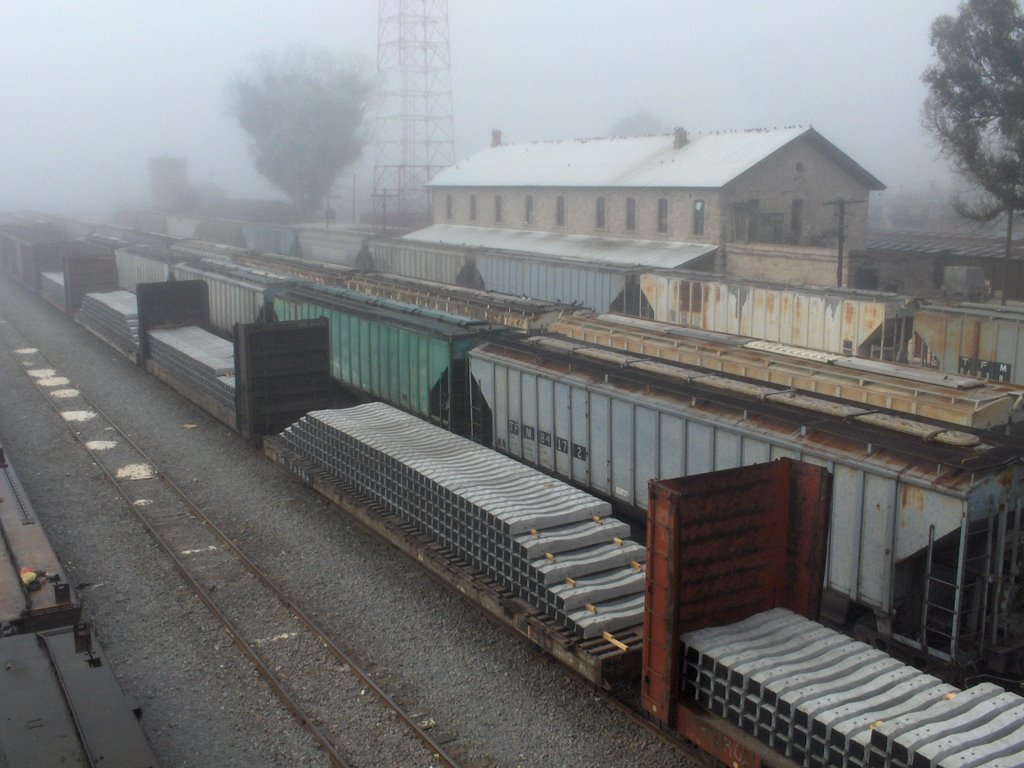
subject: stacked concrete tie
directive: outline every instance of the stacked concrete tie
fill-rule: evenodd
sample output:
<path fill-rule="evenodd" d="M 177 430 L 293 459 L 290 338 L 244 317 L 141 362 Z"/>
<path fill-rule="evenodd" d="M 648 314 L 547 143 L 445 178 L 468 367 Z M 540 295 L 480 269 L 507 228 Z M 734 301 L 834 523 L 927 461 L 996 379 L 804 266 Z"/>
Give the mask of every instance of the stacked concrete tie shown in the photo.
<path fill-rule="evenodd" d="M 66 312 L 66 303 L 64 274 L 61 272 L 44 272 L 40 274 L 40 292 L 44 299 L 55 306 Z"/>
<path fill-rule="evenodd" d="M 424 532 L 519 597 L 586 639 L 643 623 L 645 547 L 628 539 L 629 526 L 611 517 L 609 504 L 468 440 L 384 404 L 376 403 L 348 409 L 311 412 L 282 433 L 282 438 L 291 449 L 380 506 Z"/>
<path fill-rule="evenodd" d="M 75 317 L 77 322 L 132 356 L 136 354 L 139 344 L 139 335 L 137 301 L 135 294 L 121 290 L 111 292 L 86 294 Z"/>
<path fill-rule="evenodd" d="M 803 766 L 883 766 L 887 768 L 992 768 L 1024 765 L 1024 699 L 988 683 L 962 691 L 896 660 L 881 651 L 783 609 L 773 609 L 732 625 L 697 630 L 683 635 L 683 693 Z"/>
<path fill-rule="evenodd" d="M 235 408 L 234 350 L 232 342 L 223 339 L 196 326 L 187 326 L 170 329 L 157 329 L 148 332 L 151 359 L 196 390 L 211 397 L 221 405 L 230 410 Z"/>

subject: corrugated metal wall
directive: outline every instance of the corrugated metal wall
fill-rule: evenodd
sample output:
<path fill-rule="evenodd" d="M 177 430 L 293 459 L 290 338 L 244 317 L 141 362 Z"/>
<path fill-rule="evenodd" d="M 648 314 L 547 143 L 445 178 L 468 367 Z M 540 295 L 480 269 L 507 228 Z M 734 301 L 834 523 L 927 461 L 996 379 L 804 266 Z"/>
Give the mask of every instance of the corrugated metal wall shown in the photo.
<path fill-rule="evenodd" d="M 171 270 L 176 280 L 202 280 L 209 288 L 210 316 L 211 326 L 214 331 L 228 337 L 233 336 L 235 323 L 252 323 L 258 319 L 264 302 L 265 285 L 251 284 L 193 266 L 186 264 L 175 264 Z"/>
<path fill-rule="evenodd" d="M 824 466 L 834 473 L 833 517 L 826 585 L 858 602 L 889 614 L 893 607 L 894 566 L 927 546 L 929 526 L 935 525 L 935 539 L 959 529 L 963 516 L 986 517 L 992 503 L 1007 502 L 1022 491 L 1024 477 L 1019 466 L 1001 475 L 978 476 L 969 492 L 901 474 L 901 468 L 853 458 L 802 437 L 798 428 L 771 430 L 767 421 L 698 408 L 682 397 L 625 389 L 553 367 L 516 360 L 490 344 L 470 352 L 470 369 L 493 416 L 494 447 L 596 492 L 643 510 L 647 501 L 647 480 L 682 476 L 766 462 L 785 457 Z"/>
<path fill-rule="evenodd" d="M 117 264 L 119 288 L 135 293 L 137 285 L 141 283 L 149 283 L 166 282 L 170 274 L 170 264 L 166 261 L 150 257 L 131 249 L 118 249 L 115 256 Z"/>
<path fill-rule="evenodd" d="M 657 320 L 712 331 L 734 334 L 843 354 L 870 355 L 870 350 L 866 346 L 887 320 L 911 315 L 912 310 L 902 298 L 859 296 L 823 290 L 778 287 L 738 281 L 706 280 L 669 275 L 649 273 L 642 276 L 641 289 Z"/>
<path fill-rule="evenodd" d="M 1019 310 L 1006 310 L 996 307 L 982 309 L 966 307 L 937 308 L 920 310 L 914 317 L 914 331 L 927 346 L 925 364 L 936 367 L 945 372 L 991 379 L 1016 384 L 1024 384 L 1024 313 Z"/>

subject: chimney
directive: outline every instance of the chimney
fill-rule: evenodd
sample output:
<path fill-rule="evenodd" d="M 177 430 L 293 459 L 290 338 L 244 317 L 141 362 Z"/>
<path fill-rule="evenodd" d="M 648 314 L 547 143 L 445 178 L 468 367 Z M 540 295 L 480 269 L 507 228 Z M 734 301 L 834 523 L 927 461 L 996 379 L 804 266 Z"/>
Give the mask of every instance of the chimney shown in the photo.
<path fill-rule="evenodd" d="M 496 147 L 501 146 L 502 142 L 501 138 L 501 130 L 496 129 L 492 130 L 491 143 L 491 147 Z"/>
<path fill-rule="evenodd" d="M 673 149 L 679 149 L 688 143 L 688 135 L 686 129 L 681 127 L 676 127 L 674 130 L 674 134 Z"/>

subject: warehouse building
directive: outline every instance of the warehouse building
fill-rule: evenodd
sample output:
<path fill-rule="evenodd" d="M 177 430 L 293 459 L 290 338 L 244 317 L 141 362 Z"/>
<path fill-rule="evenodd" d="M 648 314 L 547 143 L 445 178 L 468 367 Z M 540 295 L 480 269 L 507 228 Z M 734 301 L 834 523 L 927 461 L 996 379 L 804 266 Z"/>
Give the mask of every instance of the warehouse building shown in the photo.
<path fill-rule="evenodd" d="M 812 128 L 792 128 L 696 134 L 680 129 L 670 135 L 546 142 L 504 145 L 496 131 L 490 147 L 439 173 L 432 181 L 434 226 L 411 235 L 419 240 L 487 248 L 514 230 L 522 241 L 545 249 L 575 237 L 716 245 L 771 244 L 774 259 L 800 272 L 800 261 L 829 261 L 838 228 L 835 200 L 863 202 L 845 208 L 846 248 L 863 249 L 867 239 L 867 199 L 870 191 L 885 189 L 882 183 Z M 736 254 L 750 255 L 749 249 L 737 248 Z M 750 270 L 737 262 L 739 273 Z"/>

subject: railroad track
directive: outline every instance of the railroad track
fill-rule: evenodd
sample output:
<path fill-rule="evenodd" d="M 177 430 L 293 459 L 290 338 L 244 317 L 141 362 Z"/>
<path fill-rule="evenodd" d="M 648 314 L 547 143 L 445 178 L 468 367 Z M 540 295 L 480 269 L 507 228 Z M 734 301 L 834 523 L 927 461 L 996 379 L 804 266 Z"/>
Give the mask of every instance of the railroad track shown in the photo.
<path fill-rule="evenodd" d="M 309 733 L 334 766 L 377 765 L 382 758 L 392 764 L 421 765 L 428 757 L 431 764 L 455 768 L 460 764 L 452 752 L 454 738 L 443 735 L 427 715 L 399 701 L 400 694 L 386 691 L 380 681 L 387 671 L 368 670 L 323 629 L 214 522 L 117 424 L 83 393 L 7 318 L 0 326 L 0 340 L 125 501 L 186 582 L 254 666 L 284 706 Z"/>

